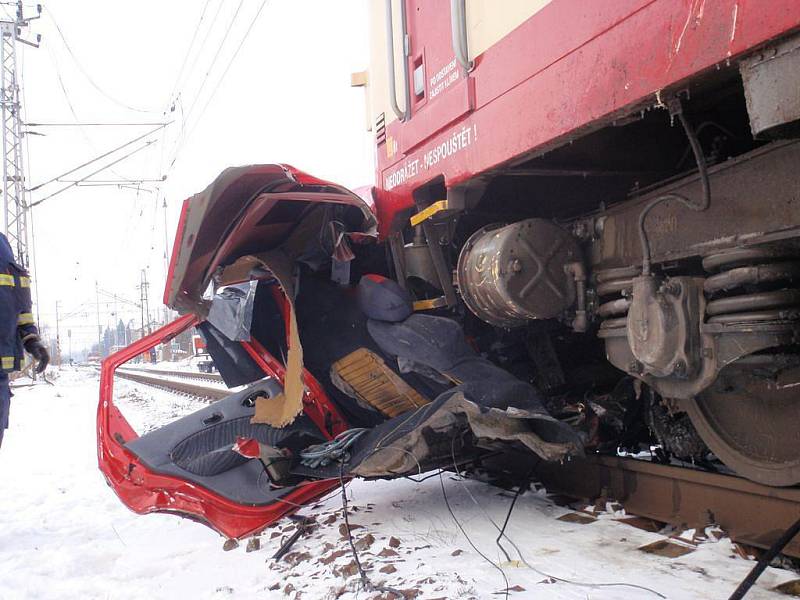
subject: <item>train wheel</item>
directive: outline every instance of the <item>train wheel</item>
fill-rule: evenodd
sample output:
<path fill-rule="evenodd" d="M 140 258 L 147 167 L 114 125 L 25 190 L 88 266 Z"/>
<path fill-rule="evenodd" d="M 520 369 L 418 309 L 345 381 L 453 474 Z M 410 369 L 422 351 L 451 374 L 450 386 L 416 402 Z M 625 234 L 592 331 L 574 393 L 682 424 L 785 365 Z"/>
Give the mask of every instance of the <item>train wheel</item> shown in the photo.
<path fill-rule="evenodd" d="M 800 483 L 800 365 L 791 357 L 759 355 L 746 358 L 723 369 L 713 385 L 696 398 L 685 403 L 686 410 L 699 434 L 718 458 L 738 474 L 759 483 L 775 486 L 790 486 Z"/>

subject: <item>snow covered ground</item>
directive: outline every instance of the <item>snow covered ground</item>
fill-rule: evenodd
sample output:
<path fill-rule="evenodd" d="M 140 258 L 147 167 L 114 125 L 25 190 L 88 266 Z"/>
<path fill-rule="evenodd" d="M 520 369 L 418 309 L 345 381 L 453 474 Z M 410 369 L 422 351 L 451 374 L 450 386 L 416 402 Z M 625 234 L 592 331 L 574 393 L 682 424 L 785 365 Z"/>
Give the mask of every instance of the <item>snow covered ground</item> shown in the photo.
<path fill-rule="evenodd" d="M 96 466 L 94 418 L 97 398 L 97 374 L 90 370 L 63 370 L 55 384 L 17 389 L 8 430 L 0 455 L 0 599 L 208 599 L 323 598 L 364 599 L 389 596 L 361 590 L 341 521 L 341 497 L 337 494 L 302 512 L 317 518 L 313 531 L 299 540 L 283 560 L 275 562 L 270 557 L 295 527 L 288 519 L 261 534 L 259 551 L 246 552 L 246 543 L 226 552 L 221 537 L 201 525 L 168 515 L 137 516 L 125 509 L 106 485 Z M 625 583 L 646 586 L 668 598 L 693 599 L 726 598 L 754 563 L 737 556 L 729 540 L 711 537 L 684 556 L 667 558 L 643 552 L 638 548 L 665 538 L 621 523 L 609 512 L 586 524 L 557 519 L 574 511 L 554 505 L 541 491 L 520 496 L 506 531 L 520 552 L 507 543 L 508 561 L 495 543 L 497 532 L 492 522 L 502 524 L 512 495 L 482 483 L 443 474 L 422 481 L 354 482 L 349 487 L 353 535 L 371 579 L 405 591 L 408 598 L 503 598 L 507 577 L 511 598 L 622 599 L 659 598 L 653 592 L 626 586 L 595 587 L 557 581 L 554 576 L 586 584 Z M 194 409 L 192 401 L 118 380 L 118 396 L 124 412 L 141 432 Z M 769 589 L 798 576 L 790 571 L 769 568 L 748 598 L 781 598 Z M 485 560 L 474 550 L 456 525 L 443 500 L 442 485 L 457 519 Z"/>

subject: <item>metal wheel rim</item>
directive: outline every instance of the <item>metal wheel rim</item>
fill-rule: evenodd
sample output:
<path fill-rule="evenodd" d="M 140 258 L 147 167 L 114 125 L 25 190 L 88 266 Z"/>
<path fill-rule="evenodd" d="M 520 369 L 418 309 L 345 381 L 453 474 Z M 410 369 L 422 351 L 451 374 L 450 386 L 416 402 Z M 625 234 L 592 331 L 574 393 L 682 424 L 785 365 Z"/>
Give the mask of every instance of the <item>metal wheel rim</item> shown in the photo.
<path fill-rule="evenodd" d="M 768 390 L 765 386 L 760 390 L 757 383 L 748 390 L 725 392 L 727 385 L 747 380 L 754 381 L 754 370 L 759 367 L 734 365 L 726 368 L 712 386 L 694 399 L 684 402 L 684 406 L 700 436 L 719 459 L 739 475 L 762 484 L 776 486 L 791 486 L 800 484 L 800 432 L 800 387 Z M 776 460 L 768 460 L 762 454 L 769 454 L 769 449 L 758 443 L 758 439 L 766 441 L 765 446 L 772 447 L 780 458 Z M 749 453 L 747 446 L 758 450 Z"/>

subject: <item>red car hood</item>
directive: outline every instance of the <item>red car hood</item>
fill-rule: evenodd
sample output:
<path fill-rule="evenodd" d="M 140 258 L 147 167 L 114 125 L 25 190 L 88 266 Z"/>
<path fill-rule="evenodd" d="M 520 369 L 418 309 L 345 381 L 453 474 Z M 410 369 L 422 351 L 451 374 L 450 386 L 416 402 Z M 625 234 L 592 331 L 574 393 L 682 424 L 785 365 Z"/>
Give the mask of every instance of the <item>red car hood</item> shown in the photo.
<path fill-rule="evenodd" d="M 204 190 L 184 202 L 173 249 L 164 295 L 164 303 L 181 312 L 199 312 L 203 295 L 218 268 L 229 265 L 242 256 L 270 250 L 286 239 L 311 203 L 331 203 L 351 205 L 360 209 L 364 219 L 358 232 L 366 236 L 376 236 L 377 221 L 369 205 L 355 193 L 341 186 L 311 176 L 288 165 L 268 164 L 227 168 Z"/>

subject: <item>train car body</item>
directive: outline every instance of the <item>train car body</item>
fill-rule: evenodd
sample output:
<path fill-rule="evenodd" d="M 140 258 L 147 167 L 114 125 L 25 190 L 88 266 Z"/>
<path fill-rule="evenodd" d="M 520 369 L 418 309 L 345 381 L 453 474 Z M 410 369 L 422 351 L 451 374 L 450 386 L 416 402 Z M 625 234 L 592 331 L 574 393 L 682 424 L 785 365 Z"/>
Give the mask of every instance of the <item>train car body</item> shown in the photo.
<path fill-rule="evenodd" d="M 364 86 L 376 153 L 376 185 L 357 194 L 281 164 L 230 169 L 184 205 L 164 300 L 186 316 L 105 362 L 98 419 L 100 466 L 122 500 L 138 512 L 171 511 L 202 520 L 227 536 L 245 536 L 337 485 L 344 476 L 385 477 L 513 451 L 555 461 L 584 452 L 657 447 L 659 457 L 727 469 L 769 486 L 800 484 L 800 291 L 800 143 L 800 4 L 790 0 L 761 3 L 750 0 L 624 0 L 608 4 L 560 0 L 458 1 L 389 0 L 370 3 L 370 70 L 353 76 L 354 85 Z M 113 371 L 126 359 L 198 322 L 221 374 L 232 384 L 256 383 L 200 414 L 138 438 L 113 404 Z M 238 284 L 251 285 L 255 311 L 246 341 L 224 334 L 212 293 Z M 311 457 L 360 431 L 338 473 Z M 265 455 L 277 448 L 292 465 L 282 475 Z M 390 436 L 406 455 L 384 456 L 383 436 Z M 274 486 L 263 488 L 259 474 L 266 469 Z M 255 452 L 242 451 L 247 440 L 256 440 Z"/>

